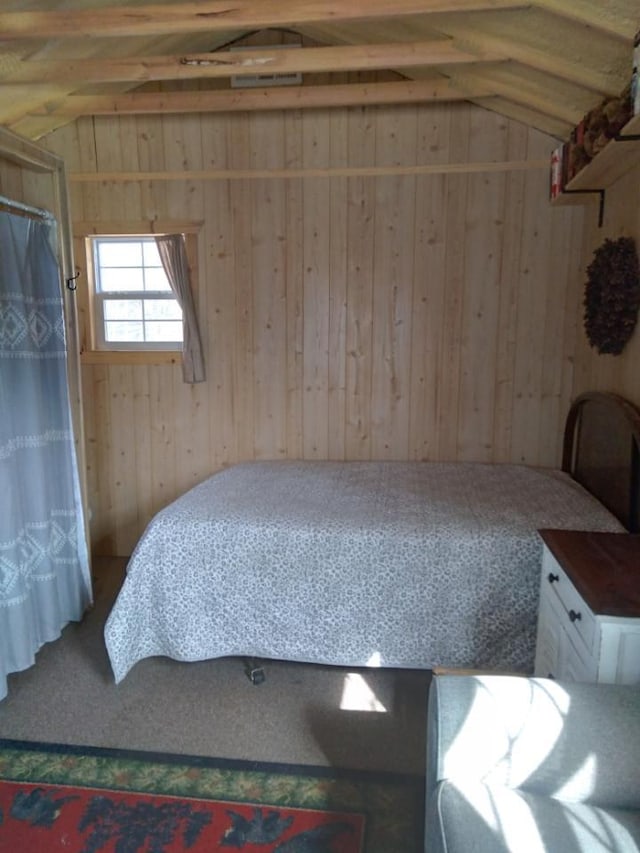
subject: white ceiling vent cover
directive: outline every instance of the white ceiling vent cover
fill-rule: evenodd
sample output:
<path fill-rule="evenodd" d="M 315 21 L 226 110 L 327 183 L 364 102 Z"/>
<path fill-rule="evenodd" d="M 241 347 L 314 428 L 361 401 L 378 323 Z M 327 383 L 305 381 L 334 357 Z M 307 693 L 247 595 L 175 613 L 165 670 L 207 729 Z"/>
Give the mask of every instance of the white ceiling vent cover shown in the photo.
<path fill-rule="evenodd" d="M 260 74 L 236 76 L 231 76 L 230 81 L 231 88 L 243 88 L 298 85 L 302 84 L 302 73 L 276 73 L 268 74 Z M 240 46 L 230 47 L 230 51 L 268 51 L 285 49 L 300 48 L 301 44 L 294 43 L 290 44 L 282 44 L 262 46 Z M 267 63 L 264 67 L 268 67 Z"/>

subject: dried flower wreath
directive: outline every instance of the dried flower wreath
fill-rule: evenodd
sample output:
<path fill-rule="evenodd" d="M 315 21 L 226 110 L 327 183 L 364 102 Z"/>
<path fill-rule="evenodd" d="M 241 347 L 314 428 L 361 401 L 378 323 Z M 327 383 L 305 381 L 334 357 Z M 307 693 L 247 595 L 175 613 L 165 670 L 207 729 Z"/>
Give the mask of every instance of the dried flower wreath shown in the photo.
<path fill-rule="evenodd" d="M 640 304 L 640 269 L 635 243 L 632 237 L 622 237 L 614 240 L 608 238 L 594 253 L 594 257 L 587 269 L 588 277 L 585 288 L 584 309 L 584 326 L 590 344 L 601 354 L 620 354 L 634 331 Z"/>

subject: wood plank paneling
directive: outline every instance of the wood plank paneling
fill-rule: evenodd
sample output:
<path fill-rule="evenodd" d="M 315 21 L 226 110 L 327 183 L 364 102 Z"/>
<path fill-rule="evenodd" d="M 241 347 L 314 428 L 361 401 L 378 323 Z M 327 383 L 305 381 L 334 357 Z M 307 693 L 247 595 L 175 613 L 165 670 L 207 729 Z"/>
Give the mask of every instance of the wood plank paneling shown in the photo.
<path fill-rule="evenodd" d="M 520 273 L 520 249 L 523 220 L 523 212 L 526 201 L 524 173 L 515 173 L 505 183 L 502 219 L 503 223 L 503 243 L 498 281 L 499 303 L 497 309 L 497 326 L 499 333 L 496 349 L 494 382 L 495 386 L 493 442 L 493 460 L 497 462 L 509 461 L 511 457 L 512 420 L 511 413 L 515 382 L 515 362 L 517 347 L 516 330 Z M 523 125 L 511 122 L 508 129 L 507 158 L 527 158 L 528 132 Z"/>
<path fill-rule="evenodd" d="M 285 445 L 290 458 L 301 458 L 303 453 L 304 384 L 303 379 L 304 354 L 303 349 L 304 333 L 304 183 L 301 179 L 292 179 L 287 181 L 285 189 L 285 250 L 286 344 L 287 357 L 286 372 L 286 428 Z M 284 117 L 285 127 L 285 164 L 291 168 L 301 167 L 304 147 L 301 114 L 287 112 Z"/>
<path fill-rule="evenodd" d="M 329 451 L 329 350 L 331 230 L 327 223 L 326 212 L 331 210 L 331 184 L 327 179 L 314 178 L 303 181 L 303 261 L 304 267 L 303 284 L 303 454 L 305 458 L 327 458 Z M 327 113 L 312 111 L 301 116 L 302 126 L 303 163 L 305 167 L 316 167 L 329 161 L 331 136 L 327 131 Z"/>
<path fill-rule="evenodd" d="M 416 195 L 416 177 L 389 177 L 376 181 L 373 289 L 373 351 L 371 417 L 372 437 L 372 456 L 376 458 L 406 459 L 408 454 L 410 397 L 411 323 L 413 269 L 414 253 L 406 251 L 405 235 L 414 233 L 415 204 L 407 204 L 408 199 L 414 200 Z M 391 122 L 389 114 L 378 113 L 376 125 L 376 159 L 379 164 L 396 164 L 416 159 L 417 133 L 416 109 L 398 108 Z"/>
<path fill-rule="evenodd" d="M 373 269 L 375 214 L 375 182 L 368 178 L 353 177 L 348 182 L 347 258 L 346 393 L 346 431 L 345 454 L 350 459 L 371 459 L 371 378 L 373 350 L 372 324 L 373 320 Z M 369 166 L 375 162 L 375 127 L 372 113 L 361 109 L 350 116 L 348 132 L 348 154 L 350 162 Z"/>
<path fill-rule="evenodd" d="M 180 493 L 177 486 L 178 476 L 176 464 L 176 444 L 187 440 L 185 429 L 192 425 L 186 421 L 183 413 L 176 404 L 174 396 L 175 379 L 174 374 L 180 372 L 180 367 L 163 365 L 149 370 L 149 423 L 151 439 L 151 469 L 152 497 L 151 512 L 155 513 L 166 505 Z"/>
<path fill-rule="evenodd" d="M 206 418 L 206 424 L 202 427 L 208 435 L 208 447 L 196 461 L 203 479 L 211 469 L 217 470 L 237 458 L 235 425 L 234 362 L 234 332 L 236 320 L 235 288 L 229 286 L 235 275 L 235 256 L 231 190 L 228 181 L 202 188 L 204 227 L 198 241 L 200 269 L 198 280 L 198 316 L 206 320 L 200 327 L 206 362 L 205 366 L 207 379 L 200 417 Z M 228 150 L 226 126 L 223 116 L 201 116 L 200 124 L 203 165 L 208 168 L 225 168 L 228 162 Z M 225 412 L 224 417 L 212 417 L 213 412 Z"/>
<path fill-rule="evenodd" d="M 411 458 L 422 460 L 439 458 L 439 433 L 438 424 L 441 388 L 441 336 L 445 288 L 446 236 L 446 203 L 448 191 L 448 176 L 442 175 L 418 178 L 416 183 L 415 214 L 413 237 L 413 283 L 409 441 Z M 449 156 L 451 113 L 449 109 L 442 107 L 427 111 L 418 111 L 416 159 L 421 162 L 445 163 Z"/>
<path fill-rule="evenodd" d="M 551 236 L 551 218 L 549 214 L 542 220 L 537 214 L 537 209 L 545 202 L 546 194 L 535 181 L 525 179 L 525 193 L 528 199 L 537 199 L 537 205 L 526 203 L 524 212 L 521 241 L 519 277 L 521 288 L 519 296 L 516 326 L 517 347 L 515 358 L 511 453 L 516 462 L 532 463 L 531 452 L 537 452 L 536 437 L 539 432 L 542 374 L 544 351 L 544 326 L 549 267 L 547 260 Z M 544 287 L 539 286 L 539 282 L 546 282 Z"/>
<path fill-rule="evenodd" d="M 103 366 L 97 366 L 83 370 L 83 388 L 84 400 L 88 402 L 86 422 L 90 431 L 87 435 L 88 451 L 88 472 L 91 533 L 92 547 L 97 554 L 118 554 L 116 543 L 117 526 L 121 523 L 122 515 L 117 513 L 113 497 L 113 484 L 111 472 L 114 466 L 119 444 L 125 444 L 125 437 L 114 432 L 112 421 L 112 400 L 110 394 L 110 372 L 115 374 L 115 369 Z M 146 427 L 150 428 L 150 420 Z M 130 479 L 128 485 L 133 485 Z"/>
<path fill-rule="evenodd" d="M 152 432 L 150 428 L 151 420 L 149 368 L 145 366 L 138 366 L 133 368 L 133 442 L 135 449 L 135 488 L 138 502 L 137 511 L 137 526 L 138 532 L 142 531 L 153 517 L 153 479 L 152 475 L 153 467 L 151 444 Z"/>
<path fill-rule="evenodd" d="M 117 554 L 128 554 L 135 545 L 138 534 L 138 505 L 137 482 L 130 475 L 137 470 L 137 441 L 122 441 L 123 436 L 131 435 L 131 425 L 136 423 L 134 416 L 135 408 L 133 372 L 137 369 L 128 365 L 119 365 L 110 369 L 109 383 L 110 429 L 117 448 L 112 455 L 108 471 L 113 506 L 116 512 L 114 535 L 114 547 Z"/>
<path fill-rule="evenodd" d="M 574 380 L 572 362 L 579 274 L 582 210 L 549 208 L 547 170 L 463 173 L 241 178 L 208 182 L 142 180 L 131 186 L 109 181 L 79 183 L 73 192 L 80 209 L 73 216 L 94 222 L 179 220 L 203 222 L 198 234 L 197 298 L 207 362 L 206 383 L 184 386 L 179 364 L 84 364 L 94 542 L 100 554 L 128 552 L 152 514 L 191 485 L 227 465 L 252 458 L 455 459 L 558 465 L 562 424 Z M 68 170 L 261 169 L 404 166 L 545 159 L 556 141 L 469 103 L 246 114 L 84 120 L 51 136 L 48 143 L 59 153 L 68 145 Z"/>
<path fill-rule="evenodd" d="M 253 265 L 251 210 L 253 206 L 253 191 L 250 181 L 239 181 L 231 186 L 232 199 L 233 247 L 235 258 L 235 276 L 233 282 L 226 283 L 235 290 L 235 337 L 230 341 L 235 362 L 235 406 L 233 429 L 236 435 L 236 446 L 237 458 L 241 460 L 254 458 L 254 421 L 255 394 L 254 355 Z M 244 157 L 250 158 L 250 133 L 249 116 L 244 114 L 237 117 L 229 117 L 229 158 L 231 167 Z"/>
<path fill-rule="evenodd" d="M 498 329 L 500 296 L 499 284 L 504 238 L 504 189 L 507 179 L 504 174 L 468 175 L 464 239 L 465 257 L 472 261 L 465 264 L 461 311 L 457 452 L 466 455 L 471 451 L 479 461 L 492 461 L 496 394 L 495 371 L 500 334 Z M 493 116 L 483 110 L 471 114 L 469 133 L 469 157 L 474 160 L 493 156 L 499 159 L 507 159 L 508 124 L 504 120 L 496 122 Z"/>
<path fill-rule="evenodd" d="M 622 236 L 633 237 L 640 252 L 640 165 L 635 168 L 607 189 L 604 221 L 602 229 L 598 227 L 596 207 L 590 206 L 585 209 L 583 238 L 582 263 L 578 280 L 575 285 L 572 316 L 576 324 L 575 365 L 573 388 L 574 396 L 586 390 L 605 390 L 620 393 L 640 407 L 640 328 L 636 327 L 633 335 L 620 355 L 601 355 L 590 346 L 584 330 L 584 313 L 583 300 L 588 266 L 593 259 L 593 254 L 607 238 L 616 239 Z"/>
<path fill-rule="evenodd" d="M 346 455 L 346 424 L 345 417 L 346 395 L 346 373 L 347 285 L 348 281 L 347 268 L 348 251 L 347 234 L 348 208 L 348 178 L 330 178 L 330 203 L 331 217 L 329 225 L 329 280 L 330 284 L 328 330 L 329 334 L 328 355 L 328 454 L 331 459 L 344 459 Z M 330 159 L 332 167 L 340 168 L 348 166 L 348 133 L 349 115 L 344 111 L 334 111 L 329 115 L 330 139 Z"/>
<path fill-rule="evenodd" d="M 459 459 L 458 444 L 460 377 L 462 362 L 462 326 L 466 267 L 473 262 L 463 249 L 465 245 L 469 177 L 465 175 L 450 175 L 447 180 L 445 204 L 445 250 L 443 286 L 444 294 L 439 335 L 440 357 L 440 371 L 436 380 L 438 387 L 437 428 L 438 438 L 438 458 L 445 460 Z M 451 111 L 451 130 L 449 153 L 451 159 L 467 160 L 469 156 L 472 111 L 456 109 Z M 473 277 L 474 285 L 481 286 L 481 282 Z"/>

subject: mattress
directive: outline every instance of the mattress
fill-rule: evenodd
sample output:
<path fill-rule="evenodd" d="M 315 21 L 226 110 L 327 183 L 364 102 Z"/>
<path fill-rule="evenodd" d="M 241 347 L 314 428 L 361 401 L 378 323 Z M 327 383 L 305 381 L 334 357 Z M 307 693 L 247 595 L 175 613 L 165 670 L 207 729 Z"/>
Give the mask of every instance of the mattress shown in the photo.
<path fill-rule="evenodd" d="M 523 466 L 474 463 L 277 461 L 241 463 L 215 474 L 157 514 L 146 529 L 129 561 L 126 578 L 105 627 L 105 640 L 115 679 L 120 682 L 137 661 L 159 655 L 187 662 L 225 656 L 243 656 L 341 665 L 428 668 L 438 665 L 529 672 L 533 671 L 542 543 L 535 530 L 545 527 L 621 531 L 620 523 L 582 487 L 561 471 Z"/>

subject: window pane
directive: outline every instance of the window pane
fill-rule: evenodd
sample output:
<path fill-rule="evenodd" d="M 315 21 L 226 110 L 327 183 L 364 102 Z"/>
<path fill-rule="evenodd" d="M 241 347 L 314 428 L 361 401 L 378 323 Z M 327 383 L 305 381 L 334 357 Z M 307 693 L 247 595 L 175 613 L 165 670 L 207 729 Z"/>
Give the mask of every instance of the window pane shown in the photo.
<path fill-rule="evenodd" d="M 182 342 L 182 322 L 176 321 L 152 321 L 145 323 L 146 340 L 150 342 Z"/>
<path fill-rule="evenodd" d="M 171 288 L 170 286 L 163 268 L 145 268 L 145 286 L 147 290 L 162 292 L 171 292 Z"/>
<path fill-rule="evenodd" d="M 155 240 L 152 240 L 143 242 L 144 266 L 156 266 L 161 267 L 162 263 Z"/>
<path fill-rule="evenodd" d="M 142 300 L 117 300 L 109 299 L 103 302 L 105 320 L 142 320 L 143 316 L 142 305 Z"/>
<path fill-rule="evenodd" d="M 96 306 L 103 329 L 103 341 L 107 348 L 151 348 L 166 349 L 179 348 L 183 338 L 182 311 L 167 279 L 154 237 L 128 236 L 111 237 L 93 237 L 96 290 L 99 295 Z"/>
<path fill-rule="evenodd" d="M 100 270 L 100 290 L 103 292 L 130 292 L 143 290 L 142 268 L 128 268 L 118 269 L 111 268 Z"/>
<path fill-rule="evenodd" d="M 142 266 L 142 249 L 140 241 L 100 241 L 98 244 L 98 260 L 100 266 Z"/>
<path fill-rule="evenodd" d="M 172 299 L 144 299 L 145 320 L 182 320 L 182 312 L 176 300 Z"/>
<path fill-rule="evenodd" d="M 108 342 L 142 342 L 144 339 L 142 322 L 124 321 L 109 321 L 105 323 L 105 340 Z"/>

